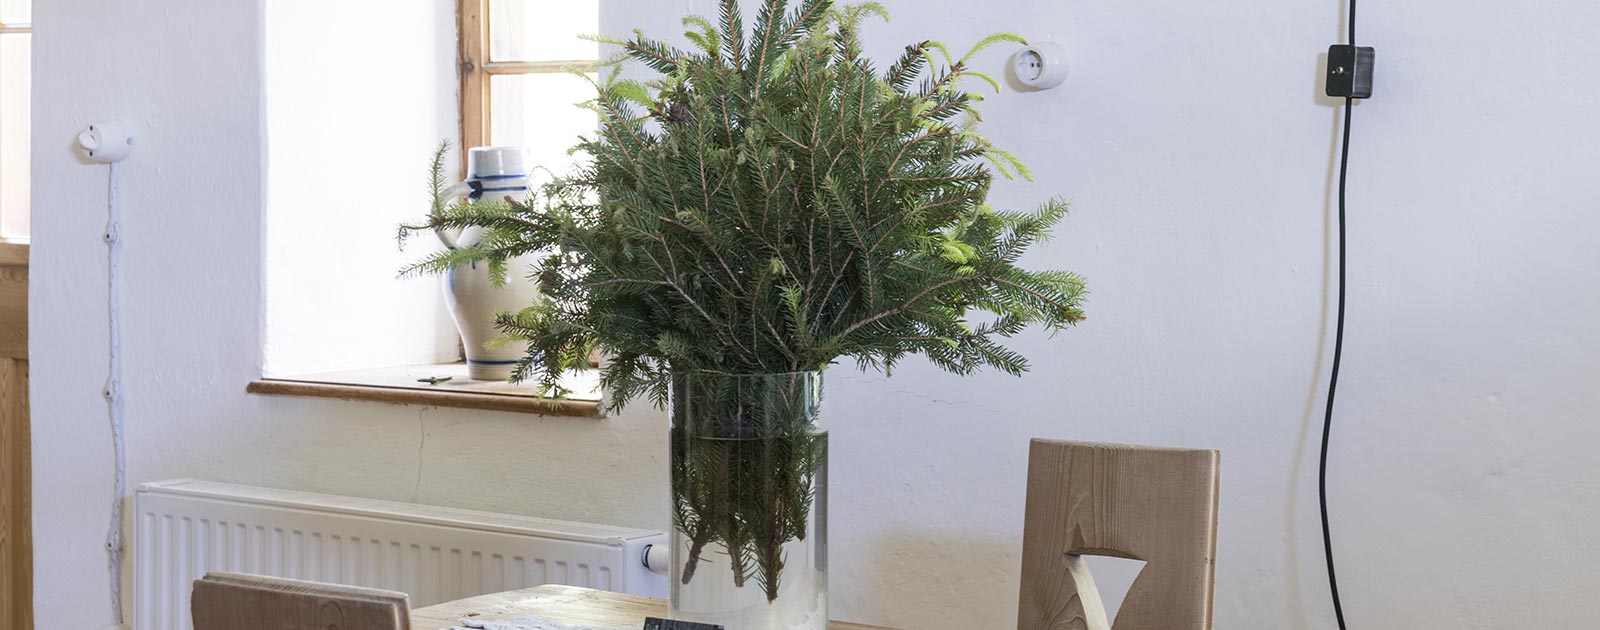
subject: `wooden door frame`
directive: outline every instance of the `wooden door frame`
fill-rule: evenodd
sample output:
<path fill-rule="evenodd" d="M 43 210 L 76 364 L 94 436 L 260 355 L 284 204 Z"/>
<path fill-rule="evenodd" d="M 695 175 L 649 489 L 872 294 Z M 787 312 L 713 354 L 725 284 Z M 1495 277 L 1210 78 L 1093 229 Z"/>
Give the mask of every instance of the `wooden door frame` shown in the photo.
<path fill-rule="evenodd" d="M 0 627 L 21 630 L 32 630 L 31 448 L 28 391 L 28 244 L 0 240 Z"/>

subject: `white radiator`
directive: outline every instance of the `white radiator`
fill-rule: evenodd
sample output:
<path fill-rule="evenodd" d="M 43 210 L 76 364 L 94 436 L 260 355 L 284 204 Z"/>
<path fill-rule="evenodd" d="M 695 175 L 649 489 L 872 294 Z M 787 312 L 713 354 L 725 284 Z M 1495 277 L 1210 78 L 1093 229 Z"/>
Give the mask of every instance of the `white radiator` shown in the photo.
<path fill-rule="evenodd" d="M 661 597 L 666 595 L 667 579 L 645 568 L 646 546 L 667 542 L 662 532 L 198 481 L 184 480 L 141 484 L 136 497 L 135 552 L 136 630 L 190 630 L 189 599 L 193 581 L 210 571 L 230 571 L 388 589 L 409 593 L 413 608 L 486 593 L 554 583 Z"/>

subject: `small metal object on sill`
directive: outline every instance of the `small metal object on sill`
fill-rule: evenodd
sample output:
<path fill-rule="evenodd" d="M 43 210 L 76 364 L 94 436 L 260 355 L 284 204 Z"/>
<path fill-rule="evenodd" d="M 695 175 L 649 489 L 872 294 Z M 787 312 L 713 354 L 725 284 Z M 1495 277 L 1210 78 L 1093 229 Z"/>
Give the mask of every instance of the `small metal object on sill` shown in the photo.
<path fill-rule="evenodd" d="M 418 382 L 427 383 L 431 385 L 437 385 L 441 383 L 453 380 L 453 376 L 433 376 L 431 377 L 417 379 Z"/>

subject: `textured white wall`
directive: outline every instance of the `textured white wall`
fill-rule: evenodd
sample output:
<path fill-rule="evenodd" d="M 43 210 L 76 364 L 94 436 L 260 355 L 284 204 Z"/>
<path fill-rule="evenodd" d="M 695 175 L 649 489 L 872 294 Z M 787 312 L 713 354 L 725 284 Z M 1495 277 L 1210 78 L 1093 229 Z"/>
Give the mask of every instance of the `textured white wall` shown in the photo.
<path fill-rule="evenodd" d="M 1327 207 L 1336 105 L 1319 97 L 1317 53 L 1340 35 L 1340 9 L 1246 0 L 1099 2 L 888 2 L 897 21 L 868 30 L 879 56 L 925 36 L 960 44 L 1003 28 L 1066 43 L 1075 73 L 1062 91 L 992 98 L 985 131 L 1033 165 L 1041 183 L 999 185 L 995 201 L 1020 207 L 1053 193 L 1072 197 L 1078 212 L 1029 262 L 1084 272 L 1095 290 L 1088 323 L 1059 339 L 1024 338 L 1036 372 L 1023 379 L 986 375 L 962 381 L 913 364 L 890 380 L 836 371 L 832 378 L 834 594 L 838 616 L 921 630 L 1005 628 L 1014 614 L 1026 439 L 1037 436 L 1221 448 L 1224 477 L 1217 627 L 1314 629 L 1328 626 L 1314 505 L 1314 460 L 1331 218 Z M 1424 629 L 1589 628 L 1596 613 L 1600 471 L 1589 452 L 1600 434 L 1600 339 L 1595 331 L 1600 228 L 1595 69 L 1597 4 L 1562 1 L 1531 6 L 1437 1 L 1362 5 L 1362 41 L 1380 47 L 1378 98 L 1358 106 L 1352 194 L 1352 313 L 1332 486 L 1348 611 L 1358 625 Z M 77 164 L 65 147 L 80 125 L 115 114 L 137 126 L 142 142 L 126 166 L 128 406 L 132 481 L 184 476 L 643 526 L 660 526 L 665 518 L 662 414 L 641 408 L 605 422 L 244 396 L 262 361 L 263 150 L 261 20 L 257 2 L 188 0 L 166 5 L 58 0 L 37 7 L 33 336 L 38 612 L 52 627 L 93 627 L 106 619 L 102 536 L 111 475 L 100 385 L 105 326 L 101 285 L 104 168 Z M 711 11 L 710 1 L 609 0 L 603 28 L 674 33 L 683 10 Z"/>
<path fill-rule="evenodd" d="M 296 157 L 264 139 L 268 110 L 341 111 L 329 98 L 361 98 L 361 94 L 307 94 L 303 89 L 265 90 L 262 3 L 246 0 L 185 0 L 162 4 L 55 0 L 37 6 L 34 164 L 36 183 L 32 328 L 37 618 L 53 628 L 97 628 L 109 620 L 104 540 L 112 485 L 109 432 L 100 393 L 105 377 L 104 225 L 106 168 L 78 163 L 68 145 L 82 125 L 114 116 L 131 123 L 139 140 L 133 156 L 120 166 L 125 234 L 124 344 L 130 489 L 142 481 L 189 477 L 630 525 L 660 526 L 665 513 L 665 436 L 660 414 L 641 412 L 622 419 L 591 421 L 342 402 L 247 396 L 243 389 L 263 367 L 265 251 L 280 243 L 265 244 L 266 154 Z M 405 141 L 420 149 L 395 158 L 409 169 L 383 184 L 414 200 L 422 195 L 421 167 L 439 132 L 427 125 Z M 310 74 L 298 86 L 344 80 L 349 89 L 374 90 L 335 58 L 318 63 L 274 62 Z M 306 160 L 328 165 L 328 155 L 352 150 L 340 137 L 327 137 L 324 145 L 288 144 Z M 382 32 L 385 15 L 344 13 L 347 28 Z M 435 85 L 431 65 L 404 79 Z M 391 231 L 379 230 L 374 239 L 392 251 Z M 301 43 L 286 34 L 274 38 L 275 48 Z M 339 36 L 337 31 L 304 24 L 308 32 Z M 131 555 L 124 594 L 131 603 Z"/>

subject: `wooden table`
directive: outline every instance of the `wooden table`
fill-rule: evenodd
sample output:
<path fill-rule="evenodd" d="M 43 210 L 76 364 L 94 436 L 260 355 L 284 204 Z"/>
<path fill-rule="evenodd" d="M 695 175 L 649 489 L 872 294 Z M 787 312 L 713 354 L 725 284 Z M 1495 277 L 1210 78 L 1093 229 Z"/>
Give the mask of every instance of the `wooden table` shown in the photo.
<path fill-rule="evenodd" d="M 567 586 L 548 585 L 521 590 L 490 594 L 444 603 L 411 611 L 412 630 L 438 630 L 458 625 L 462 618 L 474 614 L 487 619 L 503 619 L 521 616 L 534 616 L 557 620 L 569 624 L 607 626 L 611 625 L 641 628 L 646 617 L 665 617 L 668 608 L 665 600 Z M 890 630 L 885 628 L 832 621 L 828 630 Z"/>

